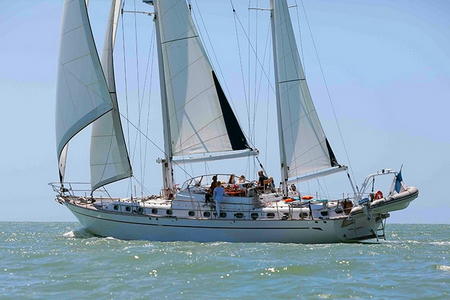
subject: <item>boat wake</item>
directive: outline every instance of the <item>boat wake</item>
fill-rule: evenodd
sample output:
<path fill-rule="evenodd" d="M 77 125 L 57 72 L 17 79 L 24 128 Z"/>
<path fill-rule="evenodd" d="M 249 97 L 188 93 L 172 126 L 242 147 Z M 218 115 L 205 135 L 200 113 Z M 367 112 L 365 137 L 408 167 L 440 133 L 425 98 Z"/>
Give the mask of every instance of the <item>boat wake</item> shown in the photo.
<path fill-rule="evenodd" d="M 450 272 L 450 266 L 442 265 L 437 265 L 436 268 L 437 270 Z"/>
<path fill-rule="evenodd" d="M 63 237 L 68 238 L 81 238 L 81 239 L 94 237 L 96 236 L 89 232 L 84 229 L 76 229 L 78 230 L 73 230 L 65 233 L 64 232 Z"/>

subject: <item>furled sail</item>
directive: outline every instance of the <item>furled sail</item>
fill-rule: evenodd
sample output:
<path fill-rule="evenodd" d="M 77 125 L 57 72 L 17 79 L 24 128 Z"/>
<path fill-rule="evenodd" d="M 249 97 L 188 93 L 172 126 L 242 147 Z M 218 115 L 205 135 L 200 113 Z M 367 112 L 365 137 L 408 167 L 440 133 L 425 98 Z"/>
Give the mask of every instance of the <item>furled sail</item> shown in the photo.
<path fill-rule="evenodd" d="M 300 59 L 286 0 L 271 0 L 274 52 L 277 92 L 277 102 L 282 163 L 286 165 L 287 171 L 285 175 L 289 178 L 296 177 L 333 167 L 338 165 L 330 145 L 324 133 L 309 91 Z"/>
<path fill-rule="evenodd" d="M 102 64 L 111 98 L 113 109 L 98 119 L 93 123 L 91 141 L 90 157 L 91 183 L 92 191 L 102 186 L 131 176 L 132 171 L 128 154 L 123 133 L 117 100 L 114 71 L 113 58 L 113 51 L 122 0 L 113 0 L 112 2 L 103 51 L 102 56 Z"/>
<path fill-rule="evenodd" d="M 166 0 L 162 1 L 154 1 L 158 13 L 157 18 L 161 47 L 164 75 L 165 88 L 167 103 L 167 113 L 170 129 L 171 156 L 181 156 L 195 154 L 249 149 L 247 141 L 230 106 L 208 59 L 192 19 L 190 10 L 185 0 Z"/>
<path fill-rule="evenodd" d="M 63 181 L 67 148 L 66 146 L 70 139 L 85 127 L 112 109 L 112 103 L 95 45 L 88 17 L 86 5 L 84 0 L 65 0 L 62 25 L 62 33 L 59 58 L 56 109 L 56 137 L 58 162 L 61 182 Z"/>

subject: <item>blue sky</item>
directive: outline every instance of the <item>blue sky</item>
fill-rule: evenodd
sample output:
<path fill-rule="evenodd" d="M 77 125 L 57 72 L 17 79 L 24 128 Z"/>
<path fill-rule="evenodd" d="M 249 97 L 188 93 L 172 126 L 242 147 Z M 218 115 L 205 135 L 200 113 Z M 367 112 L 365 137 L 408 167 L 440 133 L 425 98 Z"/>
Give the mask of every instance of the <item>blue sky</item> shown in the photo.
<path fill-rule="evenodd" d="M 420 187 L 420 197 L 406 210 L 393 213 L 390 222 L 409 223 L 450 223 L 450 205 L 446 188 L 449 180 L 450 156 L 449 112 L 450 108 L 450 4 L 447 0 L 412 1 L 303 0 L 304 5 L 351 161 L 356 180 L 359 184 L 367 174 L 382 168 L 398 168 L 404 163 L 404 178 L 407 183 Z M 57 180 L 54 128 L 54 110 L 62 1 L 18 1 L 3 2 L 0 12 L 0 83 L 2 115 L 0 119 L 0 181 L 2 206 L 0 220 L 63 221 L 75 220 L 70 213 L 53 201 L 54 195 L 47 183 Z M 244 130 L 248 132 L 249 127 L 234 20 L 228 0 L 193 0 L 194 14 L 214 66 L 220 71 L 220 79 Z M 252 54 L 248 57 L 248 44 L 241 28 L 237 28 L 243 63 L 245 90 L 250 90 L 250 102 L 256 109 L 254 142 L 262 153 L 261 158 L 272 176 L 279 177 L 274 97 Z M 150 138 L 161 144 L 161 134 L 156 60 L 150 59 L 154 67 L 152 80 L 144 80 L 153 27 L 151 18 L 141 15 L 137 16 L 138 34 L 138 69 L 136 65 L 134 30 L 134 15 L 125 15 L 127 77 L 129 81 L 128 94 L 133 113 L 138 92 L 135 78 L 139 69 L 141 96 L 146 81 L 145 103 L 150 105 Z M 295 6 L 291 11 L 302 53 L 310 89 L 325 130 L 340 162 L 348 162 L 337 130 L 316 57 L 303 10 L 299 7 L 300 32 L 297 26 L 297 12 Z M 272 76 L 270 55 L 263 59 L 268 25 L 268 13 L 252 11 L 248 20 L 248 1 L 234 1 L 238 16 L 249 35 L 266 72 Z M 68 178 L 72 180 L 88 181 L 88 131 L 74 139 L 69 158 Z M 161 184 L 160 167 L 153 162 L 161 154 L 149 145 L 146 152 L 146 172 L 135 166 L 135 174 L 144 178 L 150 191 L 156 194 Z M 90 10 L 94 34 L 98 45 L 102 46 L 104 27 L 109 6 L 107 0 L 91 0 Z M 255 172 L 251 164 L 245 160 L 210 164 L 209 169 L 237 173 Z M 124 95 L 122 37 L 119 31 L 117 44 L 116 69 L 120 102 Z M 322 183 L 332 195 L 351 190 L 342 178 L 328 178 Z M 204 173 L 204 166 L 186 166 L 191 174 Z M 252 0 L 251 6 L 267 7 L 266 0 Z M 126 1 L 126 9 L 133 9 L 133 0 Z M 137 161 L 142 147 L 133 151 Z M 137 1 L 138 9 L 151 9 Z M 178 183 L 185 179 L 178 170 Z M 113 190 L 124 189 L 119 183 Z M 257 83 L 262 75 L 262 89 Z"/>

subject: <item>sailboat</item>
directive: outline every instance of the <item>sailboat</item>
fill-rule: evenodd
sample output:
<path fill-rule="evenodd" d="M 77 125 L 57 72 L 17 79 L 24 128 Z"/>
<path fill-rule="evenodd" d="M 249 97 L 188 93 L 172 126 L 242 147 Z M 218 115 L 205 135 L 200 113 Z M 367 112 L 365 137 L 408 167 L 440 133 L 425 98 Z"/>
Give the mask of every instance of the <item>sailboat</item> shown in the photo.
<path fill-rule="evenodd" d="M 160 82 L 164 148 L 164 158 L 158 160 L 162 167 L 163 188 L 160 194 L 119 198 L 105 193 L 107 185 L 133 176 L 117 97 L 113 57 L 115 40 L 120 16 L 123 11 L 121 0 L 112 0 L 103 50 L 100 57 L 95 44 L 85 0 L 65 0 L 59 62 L 56 113 L 56 130 L 59 182 L 51 184 L 57 194 L 56 201 L 69 209 L 87 231 L 99 236 L 129 240 L 133 239 L 159 241 L 325 243 L 349 242 L 383 238 L 386 219 L 390 216 L 390 212 L 405 209 L 418 195 L 418 188 L 404 184 L 401 172 L 385 169 L 368 175 L 360 187 L 354 184 L 346 166 L 339 163 L 324 132 L 308 88 L 294 33 L 287 0 L 270 0 L 270 11 L 273 52 L 281 178 L 279 188 L 262 170 L 260 180 L 253 181 L 230 174 L 213 173 L 194 176 L 179 186 L 175 184 L 173 168 L 188 163 L 259 156 L 259 151 L 248 142 L 210 61 L 191 15 L 190 5 L 184 0 L 143 0 L 151 6 L 155 27 Z M 76 184 L 64 181 L 69 141 L 90 125 L 92 129 L 90 155 L 90 187 L 87 192 L 76 189 Z M 294 184 L 334 174 L 339 172 L 347 173 L 353 194 L 337 199 L 321 199 L 298 191 Z M 392 185 L 386 192 L 370 190 L 371 183 L 379 176 L 392 176 Z"/>

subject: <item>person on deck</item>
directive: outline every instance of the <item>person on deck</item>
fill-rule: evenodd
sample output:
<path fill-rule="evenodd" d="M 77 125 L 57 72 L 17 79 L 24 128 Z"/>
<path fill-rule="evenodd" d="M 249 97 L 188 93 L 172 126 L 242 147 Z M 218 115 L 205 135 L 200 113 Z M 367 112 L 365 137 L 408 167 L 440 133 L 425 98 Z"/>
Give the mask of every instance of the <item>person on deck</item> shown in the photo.
<path fill-rule="evenodd" d="M 220 216 L 220 206 L 223 199 L 224 193 L 224 189 L 220 181 L 216 183 L 218 184 L 217 185 L 214 190 L 213 194 L 213 198 L 215 202 L 216 211 L 216 215 L 218 219 Z"/>
<path fill-rule="evenodd" d="M 264 175 L 264 171 L 260 170 L 258 173 L 259 177 L 258 182 L 258 186 L 261 187 L 265 188 L 266 187 L 264 181 L 269 179 L 268 178 L 268 177 Z"/>
<path fill-rule="evenodd" d="M 211 202 L 211 198 L 213 195 L 214 190 L 216 187 L 218 183 L 217 181 L 217 177 L 215 174 L 212 178 L 212 181 L 210 186 L 205 195 L 205 203 Z"/>
<path fill-rule="evenodd" d="M 212 181 L 209 189 L 209 193 L 212 195 L 214 190 L 217 186 L 218 185 L 217 176 L 215 175 L 212 177 Z"/>
<path fill-rule="evenodd" d="M 228 184 L 230 185 L 234 185 L 236 183 L 235 176 L 233 173 L 231 176 L 230 174 L 230 178 Z"/>
<path fill-rule="evenodd" d="M 246 179 L 244 175 L 241 175 L 238 180 L 238 183 L 241 184 L 245 183 L 246 181 Z"/>

